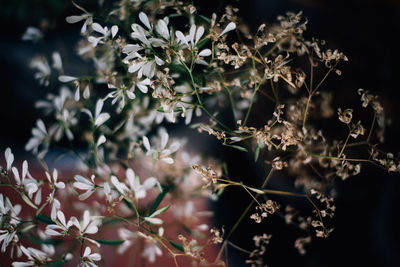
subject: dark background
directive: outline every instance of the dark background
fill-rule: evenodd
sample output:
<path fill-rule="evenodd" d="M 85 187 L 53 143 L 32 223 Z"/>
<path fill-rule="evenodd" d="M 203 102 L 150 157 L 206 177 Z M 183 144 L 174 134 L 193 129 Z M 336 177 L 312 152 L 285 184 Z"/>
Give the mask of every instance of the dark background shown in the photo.
<path fill-rule="evenodd" d="M 395 153 L 399 151 L 400 132 L 398 128 L 400 107 L 398 103 L 399 48 L 398 37 L 400 33 L 400 2 L 393 0 L 350 0 L 346 1 L 308 0 L 249 0 L 231 2 L 240 9 L 240 14 L 254 31 L 262 22 L 274 22 L 277 15 L 290 11 L 296 12 L 302 10 L 309 21 L 306 36 L 314 36 L 327 41 L 328 47 L 342 51 L 348 56 L 349 62 L 342 67 L 343 75 L 329 81 L 329 89 L 335 92 L 335 105 L 347 108 L 358 102 L 360 97 L 355 93 L 358 88 L 363 88 L 379 95 L 384 103 L 386 115 L 392 122 L 386 133 L 386 144 L 381 148 Z M 400 221 L 395 217 L 399 210 L 400 177 L 368 166 L 365 166 L 363 173 L 344 182 L 338 181 L 337 213 L 334 222 L 335 230 L 330 238 L 317 241 L 306 247 L 308 254 L 300 257 L 293 247 L 292 229 L 279 228 L 280 222 L 276 219 L 272 223 L 257 229 L 267 233 L 275 233 L 268 251 L 266 264 L 273 266 L 400 266 Z M 66 72 L 73 74 L 84 67 L 74 54 L 74 44 L 78 40 L 80 25 L 70 25 L 65 22 L 65 17 L 72 14 L 80 14 L 69 1 L 34 0 L 26 1 L 8 1 L 0 0 L 0 91 L 0 153 L 9 145 L 17 155 L 24 156 L 23 148 L 30 136 L 30 130 L 40 115 L 33 107 L 36 100 L 44 98 L 46 91 L 38 86 L 28 65 L 30 61 L 36 54 L 49 54 L 56 49 L 61 53 Z M 220 222 L 228 220 L 233 221 L 237 219 L 247 203 L 247 199 L 227 204 L 240 192 L 230 191 L 217 208 L 224 217 Z M 29 42 L 21 42 L 20 38 L 27 26 L 38 26 L 44 23 L 47 30 L 44 42 L 33 45 Z M 252 244 L 247 232 L 255 225 L 244 223 L 234 237 L 250 249 Z M 200 11 L 209 14 L 220 7 L 220 1 L 208 1 L 196 1 L 200 6 Z M 231 266 L 242 266 L 238 262 L 241 254 L 230 249 Z M 77 1 L 89 11 L 96 10 L 95 1 Z M 249 174 L 257 174 L 257 170 L 244 168 L 245 164 L 238 166 L 237 171 Z M 276 179 L 271 184 L 281 189 L 287 189 L 286 185 Z M 238 155 L 230 153 L 225 156 L 233 161 L 237 160 Z M 242 162 L 251 160 L 243 158 Z M 245 237 L 239 233 L 247 233 Z"/>

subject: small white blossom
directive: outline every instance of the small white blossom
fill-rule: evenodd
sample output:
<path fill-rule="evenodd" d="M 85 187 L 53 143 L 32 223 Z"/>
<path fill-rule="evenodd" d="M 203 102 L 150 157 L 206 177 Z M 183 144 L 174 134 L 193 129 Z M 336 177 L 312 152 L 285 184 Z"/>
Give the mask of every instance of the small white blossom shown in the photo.
<path fill-rule="evenodd" d="M 150 145 L 149 139 L 145 136 L 143 136 L 143 144 L 146 149 L 147 150 L 146 155 L 152 155 L 157 159 L 161 160 L 168 164 L 173 164 L 174 162 L 173 157 L 172 159 L 171 154 L 175 153 L 180 147 L 180 146 L 179 142 L 175 141 L 167 148 L 167 145 L 169 137 L 168 133 L 165 130 L 161 129 L 159 133 L 161 140 L 160 145 L 156 148 L 152 148 Z"/>
<path fill-rule="evenodd" d="M 24 33 L 21 38 L 21 40 L 26 41 L 31 41 L 36 42 L 43 38 L 43 34 L 38 28 L 31 26 L 29 26 Z"/>
<path fill-rule="evenodd" d="M 111 177 L 111 181 L 112 183 L 121 194 L 128 197 L 132 191 L 136 199 L 141 199 L 145 197 L 147 193 L 147 189 L 148 190 L 159 184 L 156 178 L 155 177 L 151 177 L 147 179 L 141 185 L 139 176 L 136 176 L 133 170 L 129 168 L 126 171 L 126 176 L 129 187 L 123 183 L 120 182 L 117 177 L 113 176 Z"/>
<path fill-rule="evenodd" d="M 74 178 L 76 182 L 73 183 L 73 186 L 78 189 L 87 191 L 79 196 L 79 200 L 84 200 L 91 196 L 95 191 L 96 190 L 96 186 L 94 181 L 95 179 L 95 175 L 92 175 L 90 179 L 90 180 L 80 175 L 75 175 Z"/>
<path fill-rule="evenodd" d="M 12 171 L 14 175 L 14 179 L 15 179 L 17 185 L 23 187 L 28 193 L 29 198 L 32 198 L 33 193 L 35 193 L 38 189 L 37 181 L 35 180 L 31 177 L 27 177 L 28 173 L 28 164 L 26 160 L 25 160 L 22 165 L 22 169 L 21 176 L 20 176 L 17 168 L 16 167 L 12 167 Z"/>
<path fill-rule="evenodd" d="M 101 111 L 103 107 L 104 103 L 105 102 L 101 99 L 99 99 L 96 104 L 96 107 L 94 117 L 92 114 L 88 109 L 83 109 L 82 111 L 89 115 L 89 116 L 92 120 L 95 126 L 98 127 L 103 124 L 110 118 L 110 114 L 105 112 L 102 113 Z"/>
<path fill-rule="evenodd" d="M 47 153 L 49 145 L 49 141 L 50 139 L 45 126 L 42 120 L 38 119 L 36 123 L 36 127 L 32 129 L 32 136 L 28 142 L 25 146 L 26 151 L 31 151 L 31 149 L 33 153 L 37 154 L 39 158 L 43 158 L 46 153 Z"/>
<path fill-rule="evenodd" d="M 98 253 L 92 253 L 91 249 L 90 247 L 86 247 L 84 251 L 83 257 L 82 261 L 80 265 L 82 267 L 94 267 L 99 266 L 94 262 L 96 261 L 100 261 L 101 259 L 101 255 Z"/>

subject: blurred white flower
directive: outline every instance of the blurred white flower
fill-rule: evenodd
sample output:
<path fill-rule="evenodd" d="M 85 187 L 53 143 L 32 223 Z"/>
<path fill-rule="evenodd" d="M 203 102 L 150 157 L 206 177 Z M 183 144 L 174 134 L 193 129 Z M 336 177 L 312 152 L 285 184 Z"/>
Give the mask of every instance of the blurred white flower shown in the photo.
<path fill-rule="evenodd" d="M 101 125 L 110 118 L 110 114 L 105 112 L 102 113 L 101 111 L 103 107 L 104 103 L 105 102 L 101 99 L 99 99 L 96 104 L 95 113 L 93 117 L 92 113 L 87 109 L 86 108 L 82 109 L 82 111 L 89 115 L 89 116 L 92 120 L 95 126 L 98 127 Z"/>
<path fill-rule="evenodd" d="M 140 199 L 145 197 L 147 193 L 147 191 L 157 185 L 160 186 L 158 180 L 154 177 L 150 177 L 143 182 L 143 184 L 141 184 L 139 176 L 136 176 L 133 170 L 129 168 L 126 171 L 126 176 L 129 187 L 125 184 L 119 181 L 117 177 L 112 175 L 111 180 L 112 184 L 113 184 L 120 193 L 120 194 L 126 196 L 127 198 L 132 191 L 136 199 Z"/>
<path fill-rule="evenodd" d="M 90 180 L 80 175 L 75 175 L 74 178 L 76 182 L 73 183 L 73 186 L 78 189 L 82 190 L 86 190 L 86 192 L 80 195 L 79 194 L 79 199 L 82 200 L 84 200 L 91 196 L 96 190 L 96 186 L 94 181 L 95 179 L 95 175 L 91 175 L 91 176 Z"/>
<path fill-rule="evenodd" d="M 21 40 L 26 41 L 31 41 L 36 42 L 43 38 L 43 34 L 38 28 L 31 26 L 29 26 L 24 33 L 21 38 Z"/>
<path fill-rule="evenodd" d="M 83 267 L 94 267 L 99 266 L 93 261 L 100 261 L 101 259 L 101 255 L 98 253 L 92 253 L 91 249 L 90 247 L 86 247 L 83 254 L 83 258 L 81 263 L 80 266 Z"/>
<path fill-rule="evenodd" d="M 35 193 L 38 189 L 37 181 L 31 177 L 27 177 L 28 173 L 28 164 L 26 160 L 25 160 L 22 165 L 22 169 L 21 176 L 20 176 L 17 168 L 16 167 L 12 167 L 12 171 L 17 185 L 21 187 L 23 187 L 24 190 L 28 192 L 29 199 L 30 198 L 32 198 L 33 193 Z"/>
<path fill-rule="evenodd" d="M 174 162 L 173 158 L 170 156 L 174 153 L 180 148 L 180 145 L 178 141 L 173 142 L 168 148 L 167 145 L 169 137 L 169 136 L 165 129 L 160 129 L 159 134 L 161 140 L 160 144 L 156 148 L 152 148 L 150 144 L 149 139 L 145 136 L 143 136 L 142 141 L 143 139 L 143 144 L 146 149 L 147 150 L 146 155 L 153 155 L 154 158 L 161 160 L 168 164 L 173 164 Z"/>

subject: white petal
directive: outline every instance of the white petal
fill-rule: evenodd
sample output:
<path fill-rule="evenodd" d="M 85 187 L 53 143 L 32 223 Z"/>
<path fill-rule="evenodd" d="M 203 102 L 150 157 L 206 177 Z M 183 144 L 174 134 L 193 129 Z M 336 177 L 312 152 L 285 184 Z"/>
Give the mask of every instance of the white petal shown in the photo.
<path fill-rule="evenodd" d="M 110 115 L 107 113 L 102 113 L 96 118 L 95 125 L 95 126 L 99 126 L 101 125 L 110 118 Z"/>
<path fill-rule="evenodd" d="M 78 86 L 77 88 L 74 95 L 74 99 L 77 103 L 80 99 L 80 89 Z"/>
<path fill-rule="evenodd" d="M 137 86 L 141 92 L 146 93 L 148 92 L 148 87 L 139 83 L 138 82 Z"/>
<path fill-rule="evenodd" d="M 70 82 L 78 79 L 77 78 L 77 77 L 70 76 L 64 75 L 60 75 L 58 79 L 60 82 L 64 82 L 65 83 Z"/>
<path fill-rule="evenodd" d="M 168 27 L 165 21 L 163 20 L 159 20 L 156 27 L 156 31 L 165 39 L 169 39 L 169 32 Z"/>
<path fill-rule="evenodd" d="M 90 95 L 89 85 L 87 85 L 84 90 L 83 95 L 84 98 L 87 99 L 91 96 Z"/>
<path fill-rule="evenodd" d="M 139 70 L 145 63 L 143 60 L 142 62 L 134 63 L 128 68 L 128 72 L 133 73 Z"/>
<path fill-rule="evenodd" d="M 174 162 L 174 161 L 171 157 L 168 157 L 160 159 L 168 164 L 173 164 Z"/>
<path fill-rule="evenodd" d="M 152 28 L 149 21 L 148 17 L 144 12 L 140 12 L 139 14 L 139 18 L 142 23 L 150 30 L 152 29 Z"/>
<path fill-rule="evenodd" d="M 118 26 L 115 25 L 111 27 L 112 38 L 114 38 L 118 32 Z"/>
<path fill-rule="evenodd" d="M 148 153 L 151 152 L 151 148 L 150 146 L 149 139 L 145 136 L 143 136 L 142 141 L 143 139 L 143 144 L 145 147 Z"/>
<path fill-rule="evenodd" d="M 38 119 L 36 123 L 38 128 L 44 133 L 47 134 L 46 128 L 44 122 L 40 119 Z"/>
<path fill-rule="evenodd" d="M 22 166 L 22 175 L 21 179 L 24 180 L 28 171 L 28 164 L 26 160 L 24 160 Z"/>
<path fill-rule="evenodd" d="M 122 183 L 120 183 L 117 177 L 113 176 L 111 176 L 111 181 L 112 183 L 116 188 L 122 195 L 125 193 L 125 189 Z"/>
<path fill-rule="evenodd" d="M 77 16 L 75 15 L 72 16 L 70 16 L 66 17 L 66 22 L 67 22 L 71 24 L 78 22 L 86 18 L 85 17 L 84 15 Z"/>
<path fill-rule="evenodd" d="M 155 58 L 156 64 L 160 66 L 164 64 L 165 62 L 161 59 L 159 57 L 155 56 Z"/>
<path fill-rule="evenodd" d="M 106 142 L 106 139 L 104 135 L 101 135 L 98 140 L 96 144 L 96 147 L 98 147 Z"/>
<path fill-rule="evenodd" d="M 83 257 L 87 257 L 91 254 L 91 250 L 90 247 L 86 247 L 84 253 Z"/>
<path fill-rule="evenodd" d="M 210 56 L 212 52 L 210 49 L 206 49 L 202 50 L 199 54 L 199 56 L 206 57 L 206 56 Z"/>
<path fill-rule="evenodd" d="M 157 184 L 158 180 L 154 177 L 149 177 L 143 184 L 143 185 L 145 189 L 149 189 L 153 187 Z"/>
<path fill-rule="evenodd" d="M 122 50 L 123 53 L 128 54 L 134 53 L 144 48 L 142 48 L 142 47 L 138 45 L 129 44 L 125 46 L 124 46 Z"/>
<path fill-rule="evenodd" d="M 189 39 L 191 43 L 192 47 L 194 44 L 194 39 L 196 30 L 196 26 L 194 25 L 192 25 L 189 32 Z"/>
<path fill-rule="evenodd" d="M 80 197 L 78 197 L 81 201 L 85 200 L 91 196 L 95 191 L 96 190 L 89 190 L 84 193 L 78 196 Z"/>
<path fill-rule="evenodd" d="M 12 167 L 12 171 L 14 175 L 14 177 L 16 181 L 16 182 L 19 186 L 21 184 L 21 180 L 19 175 L 18 170 L 16 167 Z"/>
<path fill-rule="evenodd" d="M 96 104 L 95 114 L 95 118 L 96 117 L 100 114 L 103 107 L 104 101 L 101 99 L 99 99 Z"/>
<path fill-rule="evenodd" d="M 60 221 L 63 226 L 66 226 L 66 221 L 64 213 L 60 210 L 58 210 L 57 213 L 57 217 L 59 221 Z"/>
<path fill-rule="evenodd" d="M 204 28 L 205 27 L 202 26 L 198 27 L 198 28 L 196 32 L 195 43 L 197 44 L 198 42 L 201 38 L 204 33 Z"/>
<path fill-rule="evenodd" d="M 163 222 L 161 219 L 157 218 L 144 217 L 145 220 L 153 224 L 157 225 L 161 225 Z"/>
<path fill-rule="evenodd" d="M 58 52 L 54 52 L 52 55 L 53 65 L 54 68 L 60 71 L 62 70 L 62 62 L 60 54 Z"/>
<path fill-rule="evenodd" d="M 85 231 L 85 233 L 90 234 L 94 234 L 98 232 L 98 227 L 97 227 L 95 222 L 92 222 L 92 224 L 91 222 Z"/>
<path fill-rule="evenodd" d="M 76 188 L 83 190 L 88 190 L 93 189 L 93 185 L 89 185 L 85 183 L 79 182 L 74 182 L 73 185 Z"/>
<path fill-rule="evenodd" d="M 93 261 L 100 261 L 101 259 L 101 255 L 98 253 L 94 253 L 92 254 L 87 258 Z"/>
<path fill-rule="evenodd" d="M 14 156 L 13 153 L 12 153 L 10 148 L 7 148 L 5 151 L 5 155 L 7 166 L 7 171 L 9 171 L 11 167 L 14 160 Z"/>
<path fill-rule="evenodd" d="M 105 35 L 107 34 L 107 32 L 101 25 L 97 23 L 93 23 L 92 26 L 93 30 L 102 34 Z"/>
<path fill-rule="evenodd" d="M 161 131 L 160 136 L 161 134 L 161 149 L 164 150 L 164 148 L 165 148 L 168 141 L 169 137 L 168 133 L 164 130 L 165 131 Z"/>
<path fill-rule="evenodd" d="M 134 171 L 130 168 L 129 167 L 126 171 L 126 176 L 129 184 L 132 189 L 135 190 L 137 188 L 137 184 L 135 182 L 135 175 Z"/>
<path fill-rule="evenodd" d="M 188 42 L 186 38 L 182 32 L 180 31 L 176 31 L 175 34 L 177 38 L 182 44 L 187 44 L 185 45 L 189 46 Z"/>
<path fill-rule="evenodd" d="M 234 22 L 230 22 L 226 27 L 220 34 L 219 37 L 226 33 L 235 29 L 236 28 L 236 24 Z"/>

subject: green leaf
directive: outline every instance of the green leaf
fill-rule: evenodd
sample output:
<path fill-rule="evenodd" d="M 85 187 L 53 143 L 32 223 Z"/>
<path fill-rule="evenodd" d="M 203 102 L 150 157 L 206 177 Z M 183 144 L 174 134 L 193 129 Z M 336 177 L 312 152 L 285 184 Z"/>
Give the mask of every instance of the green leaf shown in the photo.
<path fill-rule="evenodd" d="M 25 233 L 36 227 L 36 225 L 34 224 L 30 224 L 32 225 L 29 225 L 24 228 L 19 232 L 21 233 Z"/>
<path fill-rule="evenodd" d="M 25 203 L 32 207 L 33 208 L 37 210 L 39 208 L 34 204 L 33 204 L 29 198 L 24 194 L 21 195 L 21 196 Z"/>
<path fill-rule="evenodd" d="M 211 24 L 211 19 L 203 15 L 198 15 L 199 19 L 200 18 L 209 24 Z"/>
<path fill-rule="evenodd" d="M 33 243 L 40 244 L 49 244 L 54 245 L 58 244 L 62 242 L 62 240 L 48 239 L 41 239 L 37 237 L 32 236 L 28 236 L 28 240 L 29 238 Z"/>
<path fill-rule="evenodd" d="M 125 242 L 125 240 L 110 240 L 96 239 L 92 239 L 94 240 L 101 244 L 108 245 L 119 245 Z"/>
<path fill-rule="evenodd" d="M 39 215 L 35 216 L 35 219 L 38 221 L 42 222 L 46 224 L 55 224 L 53 220 L 49 217 L 44 215 Z"/>
<path fill-rule="evenodd" d="M 147 217 L 151 217 L 150 218 L 161 214 L 163 213 L 170 208 L 170 205 L 168 205 L 160 209 L 158 209 L 158 210 L 154 212 L 150 215 Z"/>
<path fill-rule="evenodd" d="M 254 154 L 254 159 L 256 163 L 259 157 L 260 149 L 260 148 L 258 145 L 257 147 Z"/>
<path fill-rule="evenodd" d="M 172 241 L 169 241 L 170 244 L 175 248 L 182 252 L 184 252 L 184 250 L 183 245 Z"/>
<path fill-rule="evenodd" d="M 226 146 L 228 146 L 244 152 L 248 152 L 248 150 L 246 148 L 236 145 L 223 144 Z"/>
<path fill-rule="evenodd" d="M 227 164 L 226 162 L 223 162 L 222 165 L 223 174 L 229 177 L 229 174 Z"/>
<path fill-rule="evenodd" d="M 163 190 L 157 197 L 154 201 L 151 207 L 149 212 L 149 216 L 148 216 L 149 218 L 151 213 L 152 215 L 157 209 L 160 204 L 166 195 L 172 188 L 173 187 L 163 187 Z"/>
<path fill-rule="evenodd" d="M 201 48 L 207 44 L 210 40 L 210 38 L 206 38 L 198 42 L 196 46 L 200 49 Z"/>
<path fill-rule="evenodd" d="M 132 210 L 135 210 L 132 204 L 133 203 L 131 203 L 124 198 L 123 199 L 124 202 L 128 207 L 129 208 Z"/>

